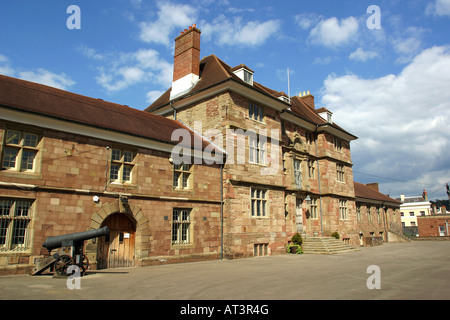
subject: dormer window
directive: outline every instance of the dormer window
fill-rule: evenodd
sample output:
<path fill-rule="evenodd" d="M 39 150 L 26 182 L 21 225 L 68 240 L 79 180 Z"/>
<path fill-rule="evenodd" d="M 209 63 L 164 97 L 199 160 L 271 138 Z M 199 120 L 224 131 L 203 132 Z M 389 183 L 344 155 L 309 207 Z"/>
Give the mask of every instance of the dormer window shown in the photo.
<path fill-rule="evenodd" d="M 251 85 L 253 85 L 253 74 L 254 74 L 253 70 L 242 64 L 238 66 L 231 69 L 232 72 L 238 77 L 245 82 Z"/>
<path fill-rule="evenodd" d="M 322 108 L 318 110 L 319 117 L 320 116 L 329 123 L 332 123 L 332 112 L 331 112 L 325 108 Z"/>
<path fill-rule="evenodd" d="M 282 95 L 277 98 L 285 102 L 290 104 L 290 98 L 284 95 Z"/>
<path fill-rule="evenodd" d="M 253 84 L 253 73 L 252 73 L 249 71 L 244 69 L 243 71 L 244 75 L 244 80 L 246 83 Z"/>

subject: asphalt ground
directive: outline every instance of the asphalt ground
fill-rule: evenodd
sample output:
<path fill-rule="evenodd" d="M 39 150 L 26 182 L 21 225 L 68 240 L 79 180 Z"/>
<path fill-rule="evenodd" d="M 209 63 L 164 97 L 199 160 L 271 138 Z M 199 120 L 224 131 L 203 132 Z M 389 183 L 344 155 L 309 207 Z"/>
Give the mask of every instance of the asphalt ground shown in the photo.
<path fill-rule="evenodd" d="M 241 312 L 247 315 L 258 308 L 260 316 L 267 310 L 263 308 L 275 301 L 311 300 L 450 300 L 450 241 L 418 241 L 403 243 L 386 243 L 380 246 L 362 248 L 358 251 L 331 255 L 304 254 L 300 255 L 289 254 L 247 259 L 199 262 L 130 268 L 90 271 L 83 277 L 75 279 L 57 278 L 50 274 L 36 276 L 24 275 L 4 276 L 0 277 L 0 300 L 138 300 L 153 301 L 151 307 L 168 309 L 178 314 L 197 312 L 204 312 L 203 317 L 207 316 L 208 309 L 200 309 L 200 305 L 211 305 L 221 312 L 228 311 L 235 314 Z M 175 303 L 168 305 L 161 300 L 170 300 Z"/>

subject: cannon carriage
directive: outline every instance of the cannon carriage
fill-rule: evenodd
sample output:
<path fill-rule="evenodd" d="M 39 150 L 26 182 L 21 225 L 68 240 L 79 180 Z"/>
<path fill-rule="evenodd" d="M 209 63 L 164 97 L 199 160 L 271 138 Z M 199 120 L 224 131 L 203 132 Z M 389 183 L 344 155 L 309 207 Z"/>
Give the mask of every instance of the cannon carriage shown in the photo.
<path fill-rule="evenodd" d="M 64 276 L 70 275 L 68 271 L 70 266 L 75 265 L 79 267 L 81 275 L 84 275 L 89 266 L 89 261 L 84 252 L 84 242 L 87 240 L 97 238 L 103 236 L 109 236 L 109 229 L 106 225 L 105 227 L 88 231 L 68 234 L 64 235 L 48 237 L 42 245 L 44 248 L 48 249 L 49 256 L 38 262 L 36 266 L 32 271 L 32 275 L 36 275 L 40 274 L 50 267 L 59 275 Z M 59 250 L 52 254 L 50 252 L 55 249 Z"/>

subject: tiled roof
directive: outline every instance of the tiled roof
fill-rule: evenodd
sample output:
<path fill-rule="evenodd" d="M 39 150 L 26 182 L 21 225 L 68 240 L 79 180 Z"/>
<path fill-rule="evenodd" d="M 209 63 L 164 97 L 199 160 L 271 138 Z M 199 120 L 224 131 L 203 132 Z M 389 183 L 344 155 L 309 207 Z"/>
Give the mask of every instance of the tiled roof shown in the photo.
<path fill-rule="evenodd" d="M 176 129 L 187 129 L 193 138 L 194 133 L 179 122 L 126 106 L 80 95 L 40 84 L 0 75 L 0 105 L 14 109 L 33 113 L 114 131 L 150 139 L 171 144 L 179 143 L 171 140 L 172 132 Z M 203 139 L 203 148 L 207 146 L 207 142 Z"/>
<path fill-rule="evenodd" d="M 223 82 L 232 79 L 244 84 L 246 83 L 233 73 L 234 68 L 231 67 L 214 55 L 209 56 L 205 57 L 200 61 L 200 78 L 196 85 L 190 90 L 189 94 L 195 93 Z M 145 111 L 151 112 L 169 103 L 170 101 L 170 93 L 171 87 L 164 94 L 150 105 Z M 254 81 L 253 87 L 260 92 L 272 96 L 276 98 L 278 92 L 270 89 Z"/>
<path fill-rule="evenodd" d="M 237 68 L 244 66 L 243 64 L 236 67 L 231 67 L 214 55 L 204 57 L 200 62 L 200 78 L 197 84 L 185 95 L 191 95 L 228 80 L 232 79 L 248 86 L 245 82 L 234 74 L 233 71 Z M 318 114 L 314 107 L 308 106 L 300 97 L 295 96 L 291 98 L 291 112 L 296 115 L 304 119 L 317 125 L 329 125 L 341 131 L 352 135 L 334 123 L 329 123 L 320 116 Z M 169 104 L 170 100 L 170 95 L 171 87 L 166 92 L 150 105 L 145 111 L 152 112 L 160 108 Z M 286 93 L 274 90 L 254 81 L 253 86 L 254 89 L 259 92 L 277 99 L 281 96 L 288 97 Z M 182 96 L 176 99 L 184 98 Z"/>
<path fill-rule="evenodd" d="M 399 205 L 402 203 L 401 202 L 392 198 L 373 189 L 361 183 L 354 182 L 354 186 L 355 194 L 356 198 L 361 198 L 375 200 L 386 202 L 394 203 Z"/>

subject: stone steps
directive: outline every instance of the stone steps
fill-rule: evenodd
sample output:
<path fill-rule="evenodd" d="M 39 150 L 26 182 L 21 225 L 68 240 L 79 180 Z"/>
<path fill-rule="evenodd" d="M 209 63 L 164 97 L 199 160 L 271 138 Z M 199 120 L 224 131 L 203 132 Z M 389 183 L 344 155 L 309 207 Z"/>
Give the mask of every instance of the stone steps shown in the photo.
<path fill-rule="evenodd" d="M 309 237 L 304 237 L 302 247 L 304 254 L 333 254 L 349 252 L 356 251 L 360 251 L 355 247 L 347 244 L 340 240 L 333 237 L 311 237 L 307 236 Z"/>

